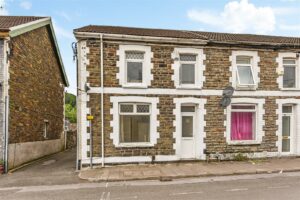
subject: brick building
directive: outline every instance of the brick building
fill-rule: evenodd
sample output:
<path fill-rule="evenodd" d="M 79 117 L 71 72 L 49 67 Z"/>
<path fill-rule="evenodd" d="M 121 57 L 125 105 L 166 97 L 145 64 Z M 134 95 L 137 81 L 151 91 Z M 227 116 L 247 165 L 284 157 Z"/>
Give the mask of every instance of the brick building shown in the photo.
<path fill-rule="evenodd" d="M 52 25 L 51 19 L 47 17 L 0 16 L 0 55 L 1 59 L 0 76 L 0 81 L 1 85 L 0 90 L 0 159 L 6 163 L 7 168 L 13 168 L 27 162 L 49 154 L 57 152 L 63 149 L 64 145 L 64 87 L 68 86 L 68 82 L 60 55 Z"/>
<path fill-rule="evenodd" d="M 78 42 L 78 127 L 79 134 L 78 159 L 80 165 L 92 163 L 100 164 L 174 161 L 188 159 L 194 160 L 215 159 L 231 159 L 238 155 L 250 157 L 268 157 L 300 155 L 300 61 L 299 57 L 300 47 L 300 38 L 242 34 L 235 34 L 155 29 L 102 26 L 87 26 L 73 30 Z M 230 85 L 235 89 L 230 105 L 225 108 L 220 106 L 223 89 Z M 91 115 L 95 118 L 91 122 L 87 120 L 87 115 Z"/>

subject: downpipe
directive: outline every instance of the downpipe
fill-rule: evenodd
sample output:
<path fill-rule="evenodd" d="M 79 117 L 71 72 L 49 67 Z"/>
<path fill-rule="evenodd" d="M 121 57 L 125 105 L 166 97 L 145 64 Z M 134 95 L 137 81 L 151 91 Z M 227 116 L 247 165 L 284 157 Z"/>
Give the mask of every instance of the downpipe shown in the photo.
<path fill-rule="evenodd" d="M 101 158 L 102 156 L 101 163 L 102 167 L 104 167 L 104 133 L 104 99 L 103 101 L 104 95 L 104 79 L 103 81 L 104 76 L 103 71 L 104 73 L 103 64 L 103 34 L 100 34 L 100 59 L 101 79 Z"/>

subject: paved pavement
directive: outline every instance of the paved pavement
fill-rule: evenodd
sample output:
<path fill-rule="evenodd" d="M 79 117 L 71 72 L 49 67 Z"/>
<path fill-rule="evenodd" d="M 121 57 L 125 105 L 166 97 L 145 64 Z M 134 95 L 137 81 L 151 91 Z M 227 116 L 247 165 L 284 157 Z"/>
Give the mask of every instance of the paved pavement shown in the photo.
<path fill-rule="evenodd" d="M 171 179 L 212 176 L 223 176 L 243 174 L 251 174 L 274 173 L 291 172 L 300 171 L 300 158 L 275 158 L 277 159 L 257 160 L 244 161 L 220 162 L 209 162 L 211 163 L 203 162 L 181 163 L 157 164 L 151 165 L 147 164 L 141 165 L 133 165 L 113 166 L 104 168 L 88 169 L 82 170 L 78 176 L 82 179 L 92 181 L 119 181 L 142 180 L 164 180 L 166 181 Z"/>
<path fill-rule="evenodd" d="M 75 172 L 76 150 L 74 149 L 70 150 L 56 154 L 45 159 L 39 161 L 31 165 L 29 165 L 16 171 L 15 172 L 3 175 L 0 175 L 0 187 L 17 186 L 43 185 L 44 185 L 80 183 L 85 182 L 77 177 L 79 173 Z"/>

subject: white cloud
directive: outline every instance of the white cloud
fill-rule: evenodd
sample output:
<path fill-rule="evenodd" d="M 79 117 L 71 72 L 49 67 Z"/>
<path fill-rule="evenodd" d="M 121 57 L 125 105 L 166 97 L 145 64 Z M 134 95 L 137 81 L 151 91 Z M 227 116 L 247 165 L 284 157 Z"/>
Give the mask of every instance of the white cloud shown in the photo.
<path fill-rule="evenodd" d="M 0 0 L 0 15 L 8 15 L 9 14 L 6 8 L 6 5 L 4 0 Z"/>
<path fill-rule="evenodd" d="M 57 16 L 58 15 L 65 19 L 65 20 L 70 22 L 72 20 L 71 16 L 66 13 L 67 12 L 62 11 L 61 12 L 57 12 Z"/>
<path fill-rule="evenodd" d="M 248 0 L 243 0 L 239 1 L 233 1 L 226 4 L 223 11 L 220 13 L 215 13 L 208 11 L 190 10 L 188 13 L 188 17 L 193 20 L 207 25 L 219 27 L 224 30 L 228 32 L 241 33 L 248 32 L 252 32 L 262 34 L 272 32 L 274 31 L 276 22 L 274 10 L 270 7 L 257 7 L 253 4 L 248 2 Z"/>
<path fill-rule="evenodd" d="M 21 7 L 26 10 L 30 10 L 32 6 L 32 3 L 28 1 L 23 1 L 19 4 L 20 6 Z"/>
<path fill-rule="evenodd" d="M 55 33 L 56 33 L 57 37 L 62 38 L 69 39 L 73 40 L 74 39 L 74 35 L 73 37 L 72 31 L 67 30 L 60 26 L 53 20 L 53 24 Z"/>
<path fill-rule="evenodd" d="M 282 30 L 289 31 L 295 31 L 300 32 L 300 24 L 298 25 L 290 25 L 282 24 L 278 27 Z"/>

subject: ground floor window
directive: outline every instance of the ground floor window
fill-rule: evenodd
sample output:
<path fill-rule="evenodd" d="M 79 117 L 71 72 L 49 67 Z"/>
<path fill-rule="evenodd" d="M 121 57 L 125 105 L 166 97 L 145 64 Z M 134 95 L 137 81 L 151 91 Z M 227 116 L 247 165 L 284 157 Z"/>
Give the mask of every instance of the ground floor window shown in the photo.
<path fill-rule="evenodd" d="M 242 105 L 232 105 L 231 108 L 231 133 L 230 137 L 232 141 L 255 140 L 256 130 L 256 105 L 246 105 L 240 104 Z"/>
<path fill-rule="evenodd" d="M 150 142 L 150 110 L 150 106 L 149 104 L 133 103 L 121 103 L 119 107 L 119 115 L 120 121 L 119 119 L 120 135 L 120 143 L 131 143 L 146 142 Z"/>

